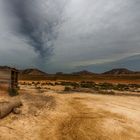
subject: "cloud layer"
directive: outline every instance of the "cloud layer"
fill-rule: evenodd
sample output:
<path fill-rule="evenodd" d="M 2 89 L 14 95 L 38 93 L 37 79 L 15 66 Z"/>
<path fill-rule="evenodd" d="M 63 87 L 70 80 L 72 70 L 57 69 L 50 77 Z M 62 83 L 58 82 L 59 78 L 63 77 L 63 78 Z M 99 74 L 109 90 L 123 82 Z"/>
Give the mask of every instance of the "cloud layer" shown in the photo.
<path fill-rule="evenodd" d="M 135 55 L 140 54 L 140 14 L 139 10 L 140 8 L 140 4 L 139 0 L 107 0 L 109 1 L 103 0 L 56 0 L 0 0 L 0 4 L 3 5 L 0 11 L 0 31 L 4 34 L 3 37 L 0 37 L 1 45 L 2 46 L 5 46 L 5 53 L 11 53 L 9 46 L 13 49 L 21 51 L 26 55 L 28 51 L 28 57 L 31 62 L 28 62 L 24 59 L 19 61 L 19 59 L 15 60 L 15 65 L 20 66 L 20 62 L 25 66 L 29 63 L 28 65 L 32 64 L 50 72 L 63 71 L 67 72 L 76 70 L 83 67 L 88 69 L 90 65 L 97 66 L 101 64 L 105 65 L 110 63 L 110 68 L 113 68 L 113 64 L 109 62 L 119 61 L 121 59 L 125 59 Z M 10 44 L 6 43 L 6 38 L 13 38 Z M 102 71 L 106 70 L 106 67 L 101 67 Z M 17 41 L 21 43 L 19 49 Z M 16 53 L 14 57 L 18 58 L 19 57 Z M 140 69 L 140 65 L 139 67 L 135 68 L 136 70 Z M 1 51 L 4 48 L 0 47 Z M 126 67 L 129 65 L 125 65 Z"/>

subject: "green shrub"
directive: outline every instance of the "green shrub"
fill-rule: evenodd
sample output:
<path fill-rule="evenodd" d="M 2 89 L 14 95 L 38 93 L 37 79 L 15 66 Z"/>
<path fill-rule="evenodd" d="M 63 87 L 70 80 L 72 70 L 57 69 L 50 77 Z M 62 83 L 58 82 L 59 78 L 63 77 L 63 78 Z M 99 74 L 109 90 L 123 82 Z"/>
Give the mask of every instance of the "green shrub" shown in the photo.
<path fill-rule="evenodd" d="M 60 86 L 61 85 L 66 86 L 71 86 L 75 88 L 80 86 L 79 85 L 79 84 L 75 82 L 61 82 Z"/>
<path fill-rule="evenodd" d="M 127 85 L 123 84 L 119 84 L 117 85 L 116 85 L 115 89 L 117 90 L 121 90 L 121 91 L 125 90 L 129 90 L 129 87 Z"/>
<path fill-rule="evenodd" d="M 93 88 L 95 86 L 93 84 L 89 83 L 81 83 L 80 87 L 81 86 L 83 88 Z"/>
<path fill-rule="evenodd" d="M 91 81 L 81 81 L 80 86 L 83 88 L 94 88 L 95 86 L 95 82 Z"/>
<path fill-rule="evenodd" d="M 128 86 L 131 88 L 140 88 L 140 84 L 129 84 Z"/>
<path fill-rule="evenodd" d="M 106 90 L 113 89 L 114 88 L 113 84 L 109 83 L 100 83 L 99 85 L 100 89 Z"/>

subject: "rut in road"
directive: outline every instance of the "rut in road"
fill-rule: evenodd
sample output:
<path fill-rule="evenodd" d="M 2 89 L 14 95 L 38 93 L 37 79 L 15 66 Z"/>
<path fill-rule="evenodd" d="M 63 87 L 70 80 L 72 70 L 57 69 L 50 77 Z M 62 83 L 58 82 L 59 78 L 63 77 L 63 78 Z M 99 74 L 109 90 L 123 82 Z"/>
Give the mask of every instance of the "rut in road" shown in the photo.
<path fill-rule="evenodd" d="M 59 127 L 60 139 L 63 140 L 67 140 L 65 139 L 72 140 L 79 140 L 77 139 L 83 140 L 87 140 L 91 139 L 92 135 L 96 135 L 94 129 L 95 131 L 97 123 L 96 119 L 100 116 L 93 115 L 93 114 L 92 110 L 85 105 L 81 103 L 82 98 L 79 98 L 75 97 L 69 102 L 69 106 L 73 107 L 72 108 L 69 112 L 69 117 L 68 117 L 63 121 Z"/>

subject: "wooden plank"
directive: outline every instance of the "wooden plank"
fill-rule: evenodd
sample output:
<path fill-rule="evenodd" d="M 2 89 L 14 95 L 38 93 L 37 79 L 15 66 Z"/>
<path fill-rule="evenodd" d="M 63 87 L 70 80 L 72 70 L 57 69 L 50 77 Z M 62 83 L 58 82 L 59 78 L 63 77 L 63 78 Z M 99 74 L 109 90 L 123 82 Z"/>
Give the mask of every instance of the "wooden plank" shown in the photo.
<path fill-rule="evenodd" d="M 6 70 L 0 70 L 0 80 L 8 80 L 9 79 L 10 81 L 11 77 L 11 72 Z"/>

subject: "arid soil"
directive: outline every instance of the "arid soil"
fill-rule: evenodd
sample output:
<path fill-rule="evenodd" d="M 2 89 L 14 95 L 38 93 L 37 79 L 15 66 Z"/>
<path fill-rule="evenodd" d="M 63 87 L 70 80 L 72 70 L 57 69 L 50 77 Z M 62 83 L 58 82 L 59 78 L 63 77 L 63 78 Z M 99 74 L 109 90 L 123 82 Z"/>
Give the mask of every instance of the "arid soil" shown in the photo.
<path fill-rule="evenodd" d="M 0 121 L 0 140 L 55 140 L 140 140 L 140 97 L 122 96 L 104 95 L 84 93 L 68 92 L 61 92 L 61 88 L 57 87 L 57 90 L 45 90 L 37 89 L 33 87 L 29 86 L 25 86 L 21 85 L 20 94 L 18 98 L 22 99 L 23 105 L 21 108 L 22 112 L 21 114 L 17 115 L 11 113 L 10 115 Z M 0 102 L 11 99 L 10 97 L 0 96 Z"/>

